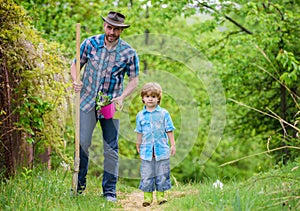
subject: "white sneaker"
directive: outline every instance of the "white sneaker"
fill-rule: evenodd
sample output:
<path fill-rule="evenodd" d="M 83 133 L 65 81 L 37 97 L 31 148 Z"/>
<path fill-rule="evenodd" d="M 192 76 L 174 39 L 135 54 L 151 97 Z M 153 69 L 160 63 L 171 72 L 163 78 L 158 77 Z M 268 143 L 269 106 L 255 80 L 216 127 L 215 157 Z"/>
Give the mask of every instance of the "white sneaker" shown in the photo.
<path fill-rule="evenodd" d="M 112 196 L 105 196 L 105 199 L 110 202 L 116 202 L 117 200 L 117 198 Z"/>

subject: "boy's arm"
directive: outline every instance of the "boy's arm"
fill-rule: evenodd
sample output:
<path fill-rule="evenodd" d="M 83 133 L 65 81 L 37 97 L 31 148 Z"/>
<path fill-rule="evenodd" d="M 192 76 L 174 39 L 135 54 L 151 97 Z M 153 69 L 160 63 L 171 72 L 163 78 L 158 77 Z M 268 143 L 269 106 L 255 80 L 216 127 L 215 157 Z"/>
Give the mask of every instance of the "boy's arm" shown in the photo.
<path fill-rule="evenodd" d="M 171 147 L 171 154 L 173 157 L 176 153 L 176 147 L 174 137 L 174 132 L 173 131 L 169 131 L 168 133 L 167 131 L 167 135 L 169 139 Z"/>
<path fill-rule="evenodd" d="M 136 148 L 138 152 L 139 154 L 140 152 L 140 147 L 142 140 L 142 133 L 137 133 L 137 137 Z"/>

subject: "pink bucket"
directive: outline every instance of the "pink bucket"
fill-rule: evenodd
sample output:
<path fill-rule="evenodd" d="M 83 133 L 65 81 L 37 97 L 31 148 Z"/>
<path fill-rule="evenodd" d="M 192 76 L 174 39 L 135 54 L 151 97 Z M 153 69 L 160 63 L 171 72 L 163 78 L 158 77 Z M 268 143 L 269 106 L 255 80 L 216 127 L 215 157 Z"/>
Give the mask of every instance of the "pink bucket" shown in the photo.
<path fill-rule="evenodd" d="M 116 104 L 112 103 L 111 104 L 101 107 L 100 111 L 102 115 L 103 115 L 105 119 L 109 119 L 113 118 L 114 115 L 116 110 L 115 105 Z"/>

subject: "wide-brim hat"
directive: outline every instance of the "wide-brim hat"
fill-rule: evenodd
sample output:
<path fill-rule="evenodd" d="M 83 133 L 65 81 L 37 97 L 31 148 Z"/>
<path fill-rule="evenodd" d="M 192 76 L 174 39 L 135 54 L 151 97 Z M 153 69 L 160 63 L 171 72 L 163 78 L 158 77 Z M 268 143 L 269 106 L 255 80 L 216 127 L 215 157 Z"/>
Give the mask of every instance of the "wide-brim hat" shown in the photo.
<path fill-rule="evenodd" d="M 101 16 L 103 20 L 104 21 L 108 23 L 113 26 L 117 27 L 126 28 L 130 27 L 130 25 L 128 24 L 124 24 L 125 16 L 122 14 L 118 12 L 111 11 L 111 13 L 110 11 L 106 18 L 102 16 Z"/>

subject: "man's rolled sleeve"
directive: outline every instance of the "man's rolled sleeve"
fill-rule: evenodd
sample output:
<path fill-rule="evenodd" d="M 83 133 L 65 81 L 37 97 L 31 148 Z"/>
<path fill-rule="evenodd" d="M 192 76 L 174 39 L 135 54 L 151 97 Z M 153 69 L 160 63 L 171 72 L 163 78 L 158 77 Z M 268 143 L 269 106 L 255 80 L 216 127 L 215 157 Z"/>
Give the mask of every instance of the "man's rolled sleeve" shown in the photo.
<path fill-rule="evenodd" d="M 128 77 L 133 78 L 137 77 L 139 74 L 139 61 L 138 57 L 136 53 L 133 53 L 135 54 L 131 57 L 131 61 L 128 69 L 127 74 Z"/>
<path fill-rule="evenodd" d="M 80 48 L 80 68 L 82 68 L 87 61 L 87 39 L 86 39 L 81 43 Z M 76 63 L 76 58 L 72 61 L 75 63 Z"/>

